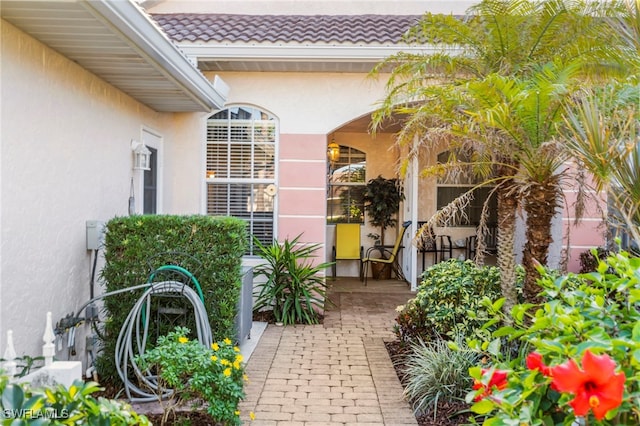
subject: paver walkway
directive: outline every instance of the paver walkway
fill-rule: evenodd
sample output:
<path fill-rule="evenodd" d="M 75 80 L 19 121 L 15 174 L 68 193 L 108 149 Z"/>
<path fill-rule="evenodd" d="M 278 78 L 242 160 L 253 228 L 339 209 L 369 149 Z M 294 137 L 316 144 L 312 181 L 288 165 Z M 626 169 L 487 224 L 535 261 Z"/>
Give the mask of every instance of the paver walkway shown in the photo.
<path fill-rule="evenodd" d="M 407 284 L 399 281 L 369 281 L 367 288 L 357 279 L 340 279 L 330 282 L 329 298 L 337 305 L 325 312 L 324 325 L 279 327 L 269 324 L 245 368 L 250 381 L 245 386 L 246 398 L 241 404 L 242 417 L 245 424 L 270 426 L 275 425 L 388 425 L 397 426 L 417 424 L 411 409 L 402 396 L 402 389 L 384 344 L 394 338 L 392 330 L 396 314 L 395 308 L 414 296 L 409 292 Z M 249 422 L 248 412 L 255 412 L 255 421 Z"/>

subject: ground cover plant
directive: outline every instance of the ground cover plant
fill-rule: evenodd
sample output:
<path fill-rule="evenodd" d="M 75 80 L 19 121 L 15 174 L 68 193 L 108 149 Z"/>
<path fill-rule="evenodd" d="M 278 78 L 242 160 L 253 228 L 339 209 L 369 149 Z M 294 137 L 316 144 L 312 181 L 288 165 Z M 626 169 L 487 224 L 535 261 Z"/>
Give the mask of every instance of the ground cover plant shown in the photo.
<path fill-rule="evenodd" d="M 439 404 L 454 404 L 464 400 L 465 395 L 472 389 L 473 381 L 469 375 L 469 369 L 477 364 L 479 360 L 479 354 L 475 351 L 467 348 L 463 338 L 458 336 L 453 340 L 457 342 L 455 349 L 448 345 L 446 341 L 439 339 L 427 342 L 420 340 L 411 343 L 409 351 L 403 360 L 402 373 L 405 380 L 404 395 L 410 401 L 417 416 L 431 417 L 437 421 Z"/>

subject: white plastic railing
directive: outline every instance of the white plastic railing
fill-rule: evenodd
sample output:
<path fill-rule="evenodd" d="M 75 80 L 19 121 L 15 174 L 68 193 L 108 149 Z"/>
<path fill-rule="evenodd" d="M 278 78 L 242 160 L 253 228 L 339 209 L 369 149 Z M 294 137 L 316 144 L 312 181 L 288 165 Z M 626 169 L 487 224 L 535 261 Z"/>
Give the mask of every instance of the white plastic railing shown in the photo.
<path fill-rule="evenodd" d="M 3 373 L 8 375 L 11 381 L 24 382 L 28 382 L 36 386 L 52 385 L 57 383 L 62 384 L 68 387 L 77 379 L 81 379 L 82 365 L 81 361 L 54 361 L 55 351 L 55 334 L 52 325 L 52 319 L 51 312 L 47 312 L 45 330 L 43 337 L 43 343 L 42 351 L 44 359 L 44 366 L 41 368 L 23 377 L 19 378 L 15 377 L 17 370 L 16 353 L 13 340 L 13 330 L 7 331 L 7 346 L 4 355 L 5 360 L 2 365 Z"/>

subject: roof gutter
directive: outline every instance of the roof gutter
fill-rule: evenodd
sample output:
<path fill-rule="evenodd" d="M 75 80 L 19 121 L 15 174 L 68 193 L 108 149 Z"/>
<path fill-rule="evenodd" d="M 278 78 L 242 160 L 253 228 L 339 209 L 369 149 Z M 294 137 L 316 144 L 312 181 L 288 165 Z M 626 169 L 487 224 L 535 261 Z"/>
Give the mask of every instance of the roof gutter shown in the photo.
<path fill-rule="evenodd" d="M 180 45 L 180 49 L 188 56 L 200 59 L 234 60 L 305 61 L 336 61 L 341 62 L 378 61 L 401 52 L 412 54 L 428 55 L 443 51 L 441 47 L 431 46 L 386 45 L 374 46 L 314 45 L 243 45 L 230 43 L 225 45 L 186 44 Z"/>
<path fill-rule="evenodd" d="M 130 42 L 131 47 L 137 50 L 141 56 L 146 58 L 156 69 L 177 85 L 195 102 L 202 107 L 202 111 L 210 111 L 214 109 L 221 109 L 226 101 L 226 96 L 223 83 L 221 91 L 213 86 L 210 82 L 185 55 L 178 47 L 169 40 L 158 26 L 135 4 L 130 1 L 88 0 L 81 0 L 84 7 L 107 26 L 113 28 Z"/>

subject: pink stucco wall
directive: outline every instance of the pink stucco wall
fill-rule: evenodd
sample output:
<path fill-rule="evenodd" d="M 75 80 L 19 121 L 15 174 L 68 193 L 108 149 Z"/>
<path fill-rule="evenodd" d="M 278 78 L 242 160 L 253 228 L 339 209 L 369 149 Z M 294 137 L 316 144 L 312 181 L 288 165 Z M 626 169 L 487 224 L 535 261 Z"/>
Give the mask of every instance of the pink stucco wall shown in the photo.
<path fill-rule="evenodd" d="M 571 272 L 578 272 L 580 269 L 580 254 L 593 248 L 604 245 L 606 240 L 606 228 L 603 218 L 606 213 L 606 198 L 604 194 L 597 194 L 593 192 L 588 192 L 582 218 L 576 225 L 575 220 L 575 206 L 577 198 L 577 191 L 572 188 L 568 188 L 564 191 L 565 203 L 565 208 L 563 212 L 562 227 L 562 243 L 563 249 L 567 251 L 568 258 L 567 263 L 567 270 Z"/>
<path fill-rule="evenodd" d="M 325 244 L 326 210 L 326 135 L 312 134 L 281 134 L 279 148 L 279 190 L 278 239 L 292 238 L 302 233 L 301 242 Z"/>

